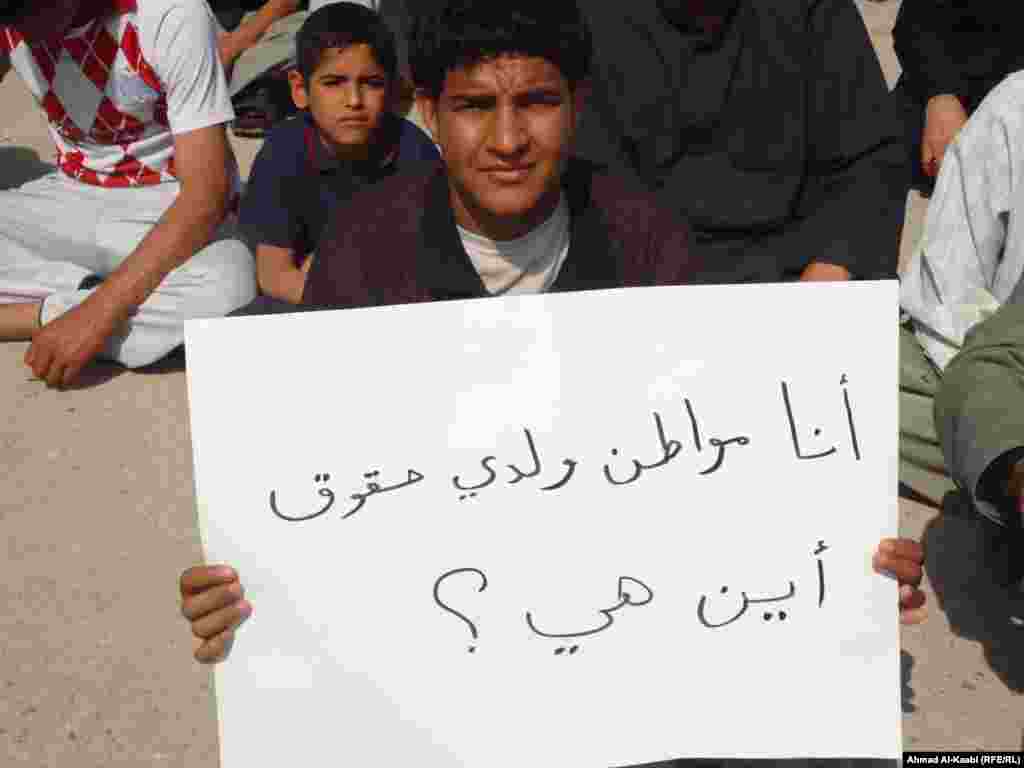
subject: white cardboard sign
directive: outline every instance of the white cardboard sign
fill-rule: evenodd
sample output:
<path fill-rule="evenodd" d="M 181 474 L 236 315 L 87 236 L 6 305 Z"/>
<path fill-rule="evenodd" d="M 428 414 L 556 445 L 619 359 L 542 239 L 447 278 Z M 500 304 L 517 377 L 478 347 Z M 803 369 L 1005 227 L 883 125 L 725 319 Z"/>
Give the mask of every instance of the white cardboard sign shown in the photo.
<path fill-rule="evenodd" d="M 255 609 L 216 678 L 223 767 L 272 765 L 446 768 L 578 767 L 623 766 L 679 757 L 897 757 L 901 751 L 896 584 L 871 573 L 871 551 L 897 528 L 897 283 L 888 281 L 844 284 L 665 287 L 519 297 L 193 322 L 186 327 L 189 389 L 199 519 L 208 562 L 235 565 Z"/>

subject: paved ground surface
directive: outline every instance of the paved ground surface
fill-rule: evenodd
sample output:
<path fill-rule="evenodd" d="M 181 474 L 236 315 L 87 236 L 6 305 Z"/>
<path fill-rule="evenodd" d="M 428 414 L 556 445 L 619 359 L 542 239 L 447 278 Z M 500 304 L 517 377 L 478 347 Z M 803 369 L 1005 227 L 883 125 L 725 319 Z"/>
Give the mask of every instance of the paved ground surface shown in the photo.
<path fill-rule="evenodd" d="M 190 661 L 191 639 L 177 612 L 176 574 L 201 558 L 195 513 L 184 372 L 173 364 L 135 373 L 96 365 L 77 389 L 54 393 L 30 378 L 20 363 L 26 344 L 0 344 L 0 528 L 6 548 L 0 591 L 0 766 L 182 766 L 212 768 L 219 763 L 211 671 Z M 923 539 L 928 549 L 927 586 L 932 609 L 928 623 L 902 632 L 904 739 L 906 749 L 1024 749 L 1024 631 L 1009 620 L 1022 609 L 998 582 L 1006 573 L 1006 557 L 991 531 L 959 510 L 951 497 L 942 508 L 901 499 L 901 533 Z M 13 76 L 0 85 L 0 186 L 8 187 L 37 173 L 52 153 L 43 124 Z M 898 74 L 889 34 L 898 3 L 868 1 L 861 4 L 890 84 Z M 259 143 L 235 141 L 241 164 L 247 169 Z M 913 203 L 905 239 L 912 240 L 919 225 L 922 203 Z"/>

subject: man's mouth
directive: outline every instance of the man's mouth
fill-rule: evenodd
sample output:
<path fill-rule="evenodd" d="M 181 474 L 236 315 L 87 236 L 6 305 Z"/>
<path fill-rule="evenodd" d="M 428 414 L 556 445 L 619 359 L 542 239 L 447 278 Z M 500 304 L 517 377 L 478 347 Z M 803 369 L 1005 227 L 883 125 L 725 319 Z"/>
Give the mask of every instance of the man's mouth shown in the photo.
<path fill-rule="evenodd" d="M 525 165 L 518 166 L 507 166 L 486 168 L 484 172 L 489 176 L 499 181 L 506 182 L 517 182 L 525 180 L 528 176 L 533 166 Z"/>

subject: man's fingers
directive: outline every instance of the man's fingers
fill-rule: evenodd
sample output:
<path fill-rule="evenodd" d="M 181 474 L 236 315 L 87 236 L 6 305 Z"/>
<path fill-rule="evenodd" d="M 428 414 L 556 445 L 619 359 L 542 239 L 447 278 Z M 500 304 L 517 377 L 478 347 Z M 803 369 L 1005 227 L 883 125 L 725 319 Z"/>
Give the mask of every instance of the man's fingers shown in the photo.
<path fill-rule="evenodd" d="M 85 362 L 74 361 L 68 364 L 64 369 L 60 380 L 57 386 L 66 387 L 73 383 L 75 379 L 77 379 L 81 371 L 85 367 Z"/>
<path fill-rule="evenodd" d="M 907 559 L 895 557 L 879 552 L 873 557 L 873 567 L 876 572 L 893 577 L 900 583 L 918 586 L 922 580 L 923 574 L 921 566 L 917 563 Z"/>
<path fill-rule="evenodd" d="M 192 622 L 192 631 L 195 636 L 206 639 L 212 638 L 228 630 L 236 628 L 252 614 L 252 604 L 245 600 L 241 600 Z"/>
<path fill-rule="evenodd" d="M 912 539 L 904 538 L 897 538 L 893 539 L 883 539 L 880 543 L 878 548 L 879 552 L 885 555 L 890 555 L 895 557 L 910 560 L 919 563 L 923 563 L 925 558 L 924 549 L 920 542 Z"/>
<path fill-rule="evenodd" d="M 922 143 L 921 148 L 921 162 L 924 167 L 926 167 L 936 158 L 931 148 L 929 140 L 925 139 Z"/>
<path fill-rule="evenodd" d="M 922 148 L 922 168 L 926 175 L 933 177 L 937 175 L 941 159 L 935 151 L 931 148 L 930 144 L 926 142 Z"/>
<path fill-rule="evenodd" d="M 924 591 L 903 584 L 900 589 L 900 607 L 899 612 L 901 624 L 910 625 L 922 623 L 927 616 L 926 597 Z"/>
<path fill-rule="evenodd" d="M 52 354 L 49 349 L 42 347 L 33 342 L 32 348 L 34 351 L 31 366 L 34 375 L 41 380 L 45 380 L 51 365 Z"/>
<path fill-rule="evenodd" d="M 926 594 L 921 590 L 915 587 L 908 585 L 901 585 L 899 592 L 899 601 L 902 609 L 914 609 L 922 607 L 926 601 Z"/>
<path fill-rule="evenodd" d="M 200 593 L 188 596 L 182 601 L 181 610 L 183 616 L 188 620 L 193 621 L 240 601 L 244 596 L 241 584 L 236 580 L 228 584 L 212 587 Z"/>
<path fill-rule="evenodd" d="M 195 594 L 206 590 L 213 586 L 228 583 L 238 578 L 237 572 L 229 566 L 223 565 L 216 566 L 198 566 L 189 568 L 182 573 L 180 580 L 180 591 L 183 596 Z"/>
<path fill-rule="evenodd" d="M 207 640 L 198 641 L 194 653 L 194 658 L 201 663 L 214 663 L 225 660 L 233 644 L 234 636 L 233 628 Z"/>
<path fill-rule="evenodd" d="M 57 359 L 52 359 L 49 368 L 45 375 L 46 382 L 49 387 L 54 388 L 59 387 L 63 380 L 66 364 Z"/>
<path fill-rule="evenodd" d="M 925 593 L 919 589 L 906 585 L 901 585 L 899 593 L 899 604 L 900 622 L 907 625 L 918 624 L 925 620 L 927 613 Z"/>
<path fill-rule="evenodd" d="M 900 623 L 906 625 L 914 625 L 923 623 L 927 616 L 927 607 L 921 607 L 911 610 L 901 611 L 900 616 Z"/>

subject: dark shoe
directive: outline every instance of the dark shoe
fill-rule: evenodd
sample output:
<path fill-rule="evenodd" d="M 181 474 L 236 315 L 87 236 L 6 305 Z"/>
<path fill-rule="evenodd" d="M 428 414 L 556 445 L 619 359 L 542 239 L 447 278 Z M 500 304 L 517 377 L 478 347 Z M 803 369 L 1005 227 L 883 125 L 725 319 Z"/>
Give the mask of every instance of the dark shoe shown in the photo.
<path fill-rule="evenodd" d="M 272 71 L 244 89 L 232 99 L 237 118 L 232 125 L 232 131 L 236 136 L 248 138 L 262 138 L 275 124 L 298 112 L 292 100 L 290 88 L 287 77 L 287 69 Z"/>
<path fill-rule="evenodd" d="M 83 278 L 78 287 L 79 290 L 89 290 L 95 288 L 103 282 L 103 277 L 93 274 Z"/>

